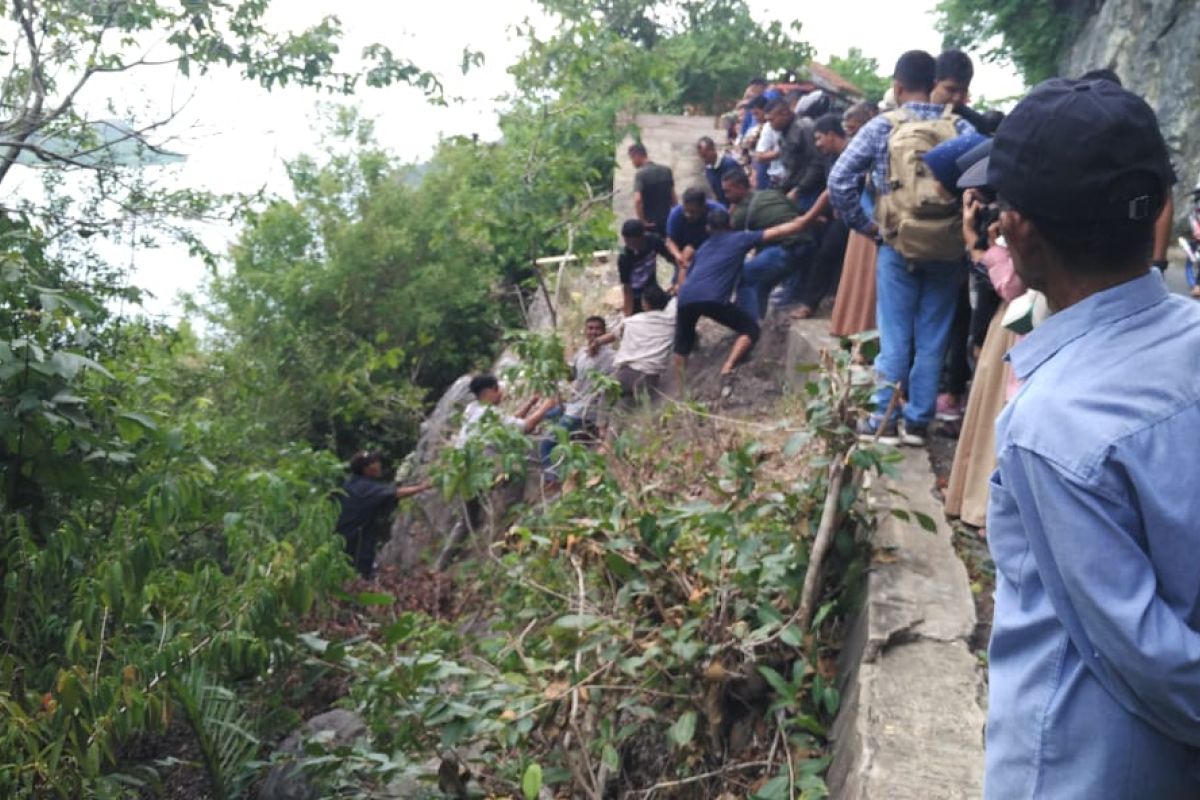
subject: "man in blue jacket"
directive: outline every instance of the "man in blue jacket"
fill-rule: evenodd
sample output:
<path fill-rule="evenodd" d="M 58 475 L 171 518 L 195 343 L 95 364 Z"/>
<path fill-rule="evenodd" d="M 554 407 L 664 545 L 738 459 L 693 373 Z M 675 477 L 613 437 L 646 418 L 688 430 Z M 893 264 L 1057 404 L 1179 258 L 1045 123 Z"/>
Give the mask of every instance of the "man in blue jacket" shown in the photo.
<path fill-rule="evenodd" d="M 997 422 L 997 464 L 990 490 L 988 540 L 996 566 L 995 618 L 990 650 L 985 796 L 989 800 L 1179 799 L 1200 797 L 1200 499 L 1196 484 L 1200 468 L 1200 307 L 1168 292 L 1160 273 L 1150 267 L 1156 217 L 1164 203 L 1172 173 L 1154 113 L 1140 98 L 1110 82 L 1052 79 L 1039 86 L 999 125 L 986 174 L 1002 208 L 1000 226 L 1021 279 L 1044 294 L 1053 313 L 1010 352 L 1011 368 L 1024 385 Z"/>

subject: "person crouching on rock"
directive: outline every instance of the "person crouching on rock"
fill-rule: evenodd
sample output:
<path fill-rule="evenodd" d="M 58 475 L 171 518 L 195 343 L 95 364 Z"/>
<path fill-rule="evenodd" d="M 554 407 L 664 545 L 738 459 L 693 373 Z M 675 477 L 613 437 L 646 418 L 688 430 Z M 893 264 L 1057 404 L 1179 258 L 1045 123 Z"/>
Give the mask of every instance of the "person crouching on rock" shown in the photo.
<path fill-rule="evenodd" d="M 390 514 L 400 499 L 414 496 L 432 487 L 428 481 L 405 487 L 381 480 L 383 472 L 382 455 L 373 451 L 362 451 L 353 456 L 349 464 L 351 475 L 338 498 L 341 508 L 335 531 L 345 538 L 345 548 L 359 574 L 365 578 L 370 578 L 374 570 L 376 544 Z"/>
<path fill-rule="evenodd" d="M 472 440 L 485 436 L 487 427 L 484 421 L 490 421 L 524 434 L 533 433 L 548 413 L 559 404 L 554 398 L 544 400 L 535 394 L 513 415 L 499 414 L 498 405 L 503 401 L 503 393 L 496 377 L 490 374 L 480 374 L 471 379 L 469 387 L 476 399 L 470 403 L 464 411 L 462 426 L 454 442 L 456 448 L 464 450 Z M 463 512 L 448 535 L 447 540 L 435 563 L 435 570 L 444 571 L 455 558 L 470 533 L 478 526 L 481 519 L 482 506 L 478 496 L 465 499 Z"/>

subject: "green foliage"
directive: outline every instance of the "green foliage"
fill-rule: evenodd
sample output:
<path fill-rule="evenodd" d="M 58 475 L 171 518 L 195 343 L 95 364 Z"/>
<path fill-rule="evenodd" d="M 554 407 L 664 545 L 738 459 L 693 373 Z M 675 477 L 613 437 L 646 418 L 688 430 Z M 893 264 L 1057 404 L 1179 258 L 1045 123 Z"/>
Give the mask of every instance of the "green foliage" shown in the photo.
<path fill-rule="evenodd" d="M 801 25 L 795 22 L 787 29 L 776 20 L 764 25 L 754 20 L 745 0 L 614 0 L 599 5 L 571 0 L 540 0 L 547 11 L 559 17 L 559 35 L 542 42 L 531 35 L 531 48 L 516 70 L 521 88 L 541 86 L 594 95 L 610 116 L 617 111 L 681 112 L 687 107 L 704 114 L 728 110 L 739 99 L 750 78 L 759 75 L 780 79 L 799 72 L 812 57 L 812 47 L 797 38 Z"/>
<path fill-rule="evenodd" d="M 839 355 L 831 373 L 814 373 L 801 411 L 806 428 L 796 433 L 789 415 L 757 437 L 682 409 L 661 409 L 654 419 L 635 419 L 601 454 L 576 442 L 562 442 L 564 481 L 579 488 L 519 513 L 503 541 L 492 546 L 496 558 L 459 573 L 471 607 L 485 623 L 466 627 L 407 613 L 383 624 L 371 639 L 341 643 L 336 649 L 351 682 L 351 702 L 367 718 L 373 735 L 333 778 L 341 786 L 383 780 L 382 774 L 423 777 L 415 767 L 434 752 L 472 752 L 471 771 L 482 793 L 535 796 L 539 787 L 594 796 L 645 789 L 651 783 L 695 774 L 697 763 L 725 758 L 728 725 L 765 713 L 791 750 L 814 754 L 795 765 L 794 785 L 782 760 L 767 774 L 761 797 L 823 797 L 824 737 L 841 701 L 829 668 L 832 655 L 822 635 L 830 621 L 853 610 L 866 561 L 863 541 L 871 526 L 854 481 L 844 487 L 829 586 L 810 630 L 799 630 L 794 615 L 825 498 L 830 454 L 854 441 L 844 394 L 850 355 Z M 489 439 L 455 452 L 460 472 L 478 471 L 482 489 L 492 482 L 500 451 L 527 452 L 528 444 Z M 857 450 L 864 469 L 887 470 L 891 452 Z M 645 766 L 647 751 L 657 754 L 654 769 Z"/>
<path fill-rule="evenodd" d="M 0 461 L 5 489 L 2 513 L 0 635 L 7 644 L 0 658 L 0 700 L 7 722 L 0 731 L 0 793 L 7 797 L 86 797 L 111 791 L 123 744 L 139 732 L 166 728 L 178 703 L 204 732 L 215 717 L 187 709 L 212 708 L 212 697 L 183 690 L 192 671 L 203 666 L 215 682 L 241 681 L 261 673 L 291 647 L 294 623 L 349 574 L 339 541 L 330 534 L 333 508 L 326 498 L 338 466 L 328 458 L 282 445 L 267 453 L 248 448 L 239 422 L 216 412 L 204 390 L 209 375 L 192 336 L 113 319 L 94 287 L 83 287 L 40 251 L 38 232 L 13 228 L 1 239 L 3 268 L 0 289 L 0 384 Z M 217 745 L 212 751 L 226 777 L 247 749 Z"/>
<path fill-rule="evenodd" d="M 211 682 L 205 669 L 200 666 L 181 676 L 170 681 L 171 690 L 198 741 L 211 791 L 215 800 L 224 800 L 242 795 L 254 776 L 245 766 L 257 750 L 260 742 L 249 732 L 251 724 L 247 716 L 239 710 L 239 700 L 231 691 Z"/>
<path fill-rule="evenodd" d="M 828 66 L 833 70 L 854 84 L 863 91 L 866 99 L 877 104 L 891 86 L 891 78 L 880 72 L 880 65 L 875 58 L 865 56 L 859 48 L 850 47 L 844 57 L 835 55 L 830 57 Z"/>
<path fill-rule="evenodd" d="M 333 119 L 334 132 L 322 164 L 305 156 L 288 165 L 296 199 L 278 199 L 248 216 L 242 236 L 233 249 L 233 270 L 212 280 L 213 320 L 229 335 L 230 347 L 219 357 L 224 371 L 243 373 L 230 387 L 240 394 L 222 398 L 230 406 L 256 410 L 263 439 L 302 439 L 345 456 L 366 445 L 379 445 L 398 457 L 412 445 L 427 400 L 494 352 L 501 317 L 491 295 L 497 276 L 486 264 L 488 244 L 469 210 L 455 208 L 456 199 L 440 186 L 440 168 L 435 166 L 418 186 L 408 180 L 408 169 L 372 143 L 370 126 L 346 111 Z M 470 194 L 469 187 L 459 186 L 461 197 Z"/>
<path fill-rule="evenodd" d="M 947 47 L 990 48 L 983 52 L 986 60 L 1011 60 L 1021 71 L 1027 83 L 1032 85 L 1058 74 L 1059 63 L 1065 54 L 1080 21 L 1085 15 L 1075 13 L 1082 4 L 1053 0 L 941 0 L 937 8 L 939 15 L 937 25 Z"/>

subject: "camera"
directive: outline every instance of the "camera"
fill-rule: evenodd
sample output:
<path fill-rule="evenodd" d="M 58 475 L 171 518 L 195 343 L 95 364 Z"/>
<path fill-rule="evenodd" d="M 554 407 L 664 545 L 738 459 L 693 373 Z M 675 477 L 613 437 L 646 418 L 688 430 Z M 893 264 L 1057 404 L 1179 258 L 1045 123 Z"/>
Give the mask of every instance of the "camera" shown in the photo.
<path fill-rule="evenodd" d="M 994 202 L 990 202 L 979 207 L 974 218 L 974 227 L 977 238 L 973 248 L 985 252 L 989 246 L 989 240 L 988 231 L 991 225 L 999 221 L 1001 212 L 999 206 Z"/>

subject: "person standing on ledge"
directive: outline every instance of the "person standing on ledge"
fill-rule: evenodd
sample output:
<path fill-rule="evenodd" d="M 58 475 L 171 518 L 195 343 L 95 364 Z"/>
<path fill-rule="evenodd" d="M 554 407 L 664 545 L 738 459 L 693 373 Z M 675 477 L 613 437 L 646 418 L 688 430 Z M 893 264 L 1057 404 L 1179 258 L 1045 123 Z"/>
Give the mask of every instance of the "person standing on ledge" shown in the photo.
<path fill-rule="evenodd" d="M 629 147 L 627 152 L 636 171 L 634 179 L 634 203 L 636 216 L 641 221 L 648 231 L 661 236 L 665 235 L 668 216 L 672 208 L 679 203 L 675 188 L 673 174 L 669 167 L 652 162 L 649 158 L 646 147 L 640 143 L 635 143 Z"/>
<path fill-rule="evenodd" d="M 360 575 L 370 579 L 374 569 L 376 545 L 391 513 L 399 500 L 417 495 L 432 487 L 428 481 L 405 488 L 382 480 L 382 456 L 377 452 L 362 451 L 353 456 L 349 465 L 351 476 L 339 496 L 340 512 L 335 531 L 344 537 L 346 551 Z"/>
<path fill-rule="evenodd" d="M 995 619 L 990 647 L 985 796 L 987 800 L 1175 799 L 1200 798 L 1200 494 L 1196 490 L 1200 451 L 1195 445 L 1200 425 L 1200 307 L 1168 292 L 1160 272 L 1150 268 L 1156 221 L 1172 179 L 1167 150 L 1152 110 L 1143 100 L 1108 80 L 1042 82 L 999 126 L 989 155 L 988 182 L 1000 198 L 1000 227 L 1021 280 L 1046 296 L 1052 314 L 1011 350 L 1009 360 L 1023 386 L 997 422 L 997 468 L 989 486 L 988 541 L 996 566 Z"/>

